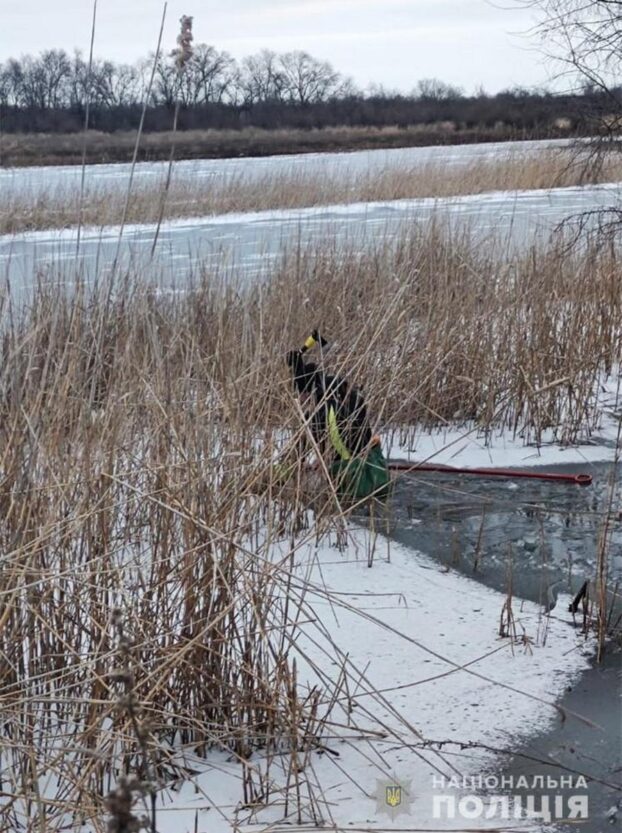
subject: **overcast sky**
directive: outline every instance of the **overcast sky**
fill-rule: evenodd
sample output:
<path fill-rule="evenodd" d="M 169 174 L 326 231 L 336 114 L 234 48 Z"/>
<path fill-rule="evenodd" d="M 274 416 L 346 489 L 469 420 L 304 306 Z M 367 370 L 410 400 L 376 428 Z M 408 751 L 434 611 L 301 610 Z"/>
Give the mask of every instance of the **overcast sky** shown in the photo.
<path fill-rule="evenodd" d="M 528 33 L 534 21 L 531 11 L 515 7 L 513 0 L 213 0 L 169 0 L 164 46 L 167 51 L 173 48 L 180 14 L 194 15 L 195 41 L 211 43 L 239 58 L 265 48 L 281 51 L 303 49 L 320 58 L 329 60 L 339 71 L 352 77 L 358 85 L 380 84 L 390 89 L 410 90 L 419 78 L 437 77 L 472 92 L 481 83 L 490 93 L 514 85 L 530 86 L 546 84 L 549 73 Z M 53 47 L 78 48 L 88 55 L 92 10 L 92 0 L 0 0 L 0 60 Z M 155 49 L 163 6 L 159 0 L 98 0 L 95 54 L 129 63 Z"/>

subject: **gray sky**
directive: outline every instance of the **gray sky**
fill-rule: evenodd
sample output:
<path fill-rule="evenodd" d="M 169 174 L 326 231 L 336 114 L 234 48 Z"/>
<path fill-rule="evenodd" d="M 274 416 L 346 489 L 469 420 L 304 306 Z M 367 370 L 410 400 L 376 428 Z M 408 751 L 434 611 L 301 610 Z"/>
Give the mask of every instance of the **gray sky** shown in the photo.
<path fill-rule="evenodd" d="M 532 86 L 546 84 L 549 74 L 528 33 L 535 20 L 529 10 L 512 8 L 513 0 L 223 0 L 169 0 L 164 46 L 167 51 L 173 48 L 180 14 L 194 15 L 195 41 L 211 43 L 239 58 L 265 48 L 281 51 L 304 49 L 317 57 L 330 60 L 337 69 L 363 87 L 373 83 L 409 91 L 420 77 L 437 77 L 472 91 L 481 83 L 491 92 L 513 85 Z M 0 0 L 0 60 L 53 47 L 79 48 L 88 55 L 92 9 L 91 0 Z M 95 51 L 98 56 L 131 62 L 155 49 L 163 6 L 159 0 L 99 0 Z"/>

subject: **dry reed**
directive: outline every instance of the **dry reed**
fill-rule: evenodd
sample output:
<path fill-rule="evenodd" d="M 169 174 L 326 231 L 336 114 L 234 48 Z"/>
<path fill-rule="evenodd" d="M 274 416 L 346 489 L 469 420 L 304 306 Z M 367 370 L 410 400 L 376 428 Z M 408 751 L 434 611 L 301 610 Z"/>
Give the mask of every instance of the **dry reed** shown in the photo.
<path fill-rule="evenodd" d="M 433 225 L 364 254 L 326 248 L 286 255 L 269 281 L 249 287 L 207 273 L 182 292 L 162 296 L 140 283 L 118 282 L 111 299 L 105 286 L 60 293 L 41 284 L 28 307 L 7 309 L 1 343 L 0 390 L 0 497 L 1 525 L 0 698 L 3 726 L 0 768 L 4 797 L 0 809 L 1 829 L 57 831 L 72 812 L 100 831 L 103 803 L 117 779 L 139 770 L 144 755 L 127 708 L 118 708 L 115 625 L 121 610 L 130 639 L 125 662 L 131 670 L 131 700 L 158 777 L 168 782 L 186 777 L 180 750 L 226 749 L 240 764 L 245 806 L 251 809 L 278 800 L 294 820 L 318 822 L 324 810 L 307 774 L 310 755 L 333 725 L 350 724 L 338 693 L 349 677 L 346 657 L 338 681 L 307 689 L 300 681 L 296 663 L 299 623 L 308 616 L 305 587 L 295 572 L 296 549 L 305 537 L 331 533 L 340 514 L 326 477 L 327 504 L 311 528 L 301 495 L 278 499 L 282 486 L 271 476 L 273 455 L 293 449 L 308 429 L 291 392 L 282 356 L 316 325 L 340 338 L 329 363 L 361 380 L 379 427 L 408 443 L 418 429 L 460 420 L 487 430 L 503 424 L 535 442 L 549 434 L 570 443 L 598 426 L 597 384 L 622 358 L 622 298 L 618 249 L 536 250 L 514 258 Z M 276 541 L 289 542 L 285 556 L 274 557 Z M 47 777 L 47 793 L 37 792 L 42 775 Z M 327 639 L 326 627 L 317 622 L 318 638 Z"/>
<path fill-rule="evenodd" d="M 127 196 L 116 186 L 93 185 L 86 188 L 83 198 L 82 223 L 96 227 L 125 222 L 146 223 L 181 217 L 196 217 L 212 214 L 294 208 L 362 201 L 379 201 L 414 198 L 440 198 L 502 190 L 540 189 L 619 180 L 622 172 L 619 160 L 612 158 L 591 176 L 587 176 L 584 167 L 568 153 L 545 152 L 532 158 L 513 157 L 462 163 L 449 168 L 443 163 L 429 162 L 418 167 L 406 167 L 362 175 L 345 170 L 336 174 L 287 170 L 249 177 L 239 173 L 203 179 L 178 173 L 173 178 L 163 169 L 163 180 L 150 184 L 136 184 Z M 13 193 L 0 202 L 0 233 L 72 226 L 75 222 L 75 195 L 63 186 L 35 195 Z"/>
<path fill-rule="evenodd" d="M 277 129 L 250 127 L 239 129 L 192 129 L 180 131 L 177 138 L 179 158 L 188 159 L 252 157 L 311 152 L 325 152 L 429 146 L 439 144 L 449 145 L 559 138 L 568 139 L 567 130 L 529 133 L 515 130 L 512 126 L 460 128 L 441 122 L 427 125 L 370 127 L 285 128 Z M 5 166 L 80 164 L 81 144 L 79 133 L 4 133 L 0 163 Z M 122 130 L 113 133 L 91 130 L 88 134 L 88 156 L 94 163 L 127 162 L 131 160 L 136 140 L 136 131 Z M 140 159 L 146 161 L 167 160 L 173 135 L 169 131 L 145 132 L 141 144 Z"/>

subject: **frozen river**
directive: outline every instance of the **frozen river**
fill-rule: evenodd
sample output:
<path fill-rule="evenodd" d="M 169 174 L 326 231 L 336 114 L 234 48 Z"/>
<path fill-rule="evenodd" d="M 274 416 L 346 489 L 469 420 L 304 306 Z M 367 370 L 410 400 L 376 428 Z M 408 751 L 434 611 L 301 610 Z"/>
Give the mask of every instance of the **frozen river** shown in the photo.
<path fill-rule="evenodd" d="M 117 227 L 84 228 L 78 250 L 76 229 L 29 232 L 0 236 L 0 277 L 9 281 L 13 292 L 20 293 L 42 280 L 73 283 L 77 275 L 90 281 L 109 275 L 115 263 L 119 273 L 133 272 L 163 287 L 178 286 L 201 269 L 235 272 L 251 280 L 266 273 L 285 248 L 313 246 L 325 242 L 361 249 L 437 217 L 455 227 L 466 225 L 482 239 L 495 234 L 511 245 L 522 246 L 538 237 L 544 239 L 567 216 L 619 204 L 622 186 L 617 184 L 515 192 L 499 192 L 439 199 L 415 199 L 245 213 L 179 219 L 164 223 L 154 252 L 155 225 L 127 225 L 121 238 Z M 178 180 L 250 179 L 271 173 L 316 172 L 333 177 L 412 169 L 432 163 L 449 167 L 485 159 L 527 158 L 544 150 L 564 146 L 564 142 L 529 142 L 363 151 L 351 153 L 284 156 L 261 159 L 197 160 L 176 163 L 173 176 Z M 0 200 L 9 201 L 12 194 L 31 194 L 33 199 L 61 188 L 66 195 L 79 194 L 82 171 L 78 166 L 0 170 Z M 130 165 L 88 165 L 85 172 L 86 187 L 127 188 Z M 165 177 L 166 162 L 137 164 L 132 186 L 137 188 Z"/>
<path fill-rule="evenodd" d="M 252 181 L 271 175 L 301 176 L 320 173 L 330 176 L 367 175 L 406 169 L 410 170 L 440 164 L 444 167 L 464 166 L 481 161 L 500 159 L 527 159 L 546 150 L 563 149 L 570 143 L 564 139 L 551 141 L 513 142 L 358 151 L 346 153 L 318 153 L 223 159 L 188 160 L 175 162 L 172 177 L 179 182 L 189 181 L 211 183 L 216 182 Z M 67 193 L 80 193 L 82 172 L 81 166 L 56 166 L 0 169 L 0 200 L 7 201 L 14 195 L 28 195 L 33 198 L 60 190 Z M 131 168 L 131 164 L 101 164 L 85 166 L 85 188 L 117 186 L 123 192 L 127 187 Z M 168 162 L 141 162 L 135 166 L 133 181 L 135 187 L 157 184 L 166 178 Z"/>
<path fill-rule="evenodd" d="M 145 276 L 162 286 L 178 285 L 199 269 L 240 272 L 250 279 L 262 276 L 285 247 L 304 247 L 329 241 L 360 249 L 379 241 L 393 238 L 404 229 L 437 217 L 457 227 L 467 223 L 477 236 L 499 235 L 511 244 L 522 245 L 538 236 L 544 238 L 567 216 L 598 208 L 616 205 L 622 195 L 622 185 L 614 184 L 579 188 L 563 188 L 544 191 L 500 192 L 445 199 L 419 199 L 216 216 L 173 221 L 163 224 L 156 249 L 152 252 L 155 229 L 153 225 L 126 226 L 120 241 L 118 228 L 84 229 L 78 252 L 76 230 L 21 233 L 0 237 L 0 273 L 17 290 L 28 288 L 38 279 L 72 281 L 77 274 L 90 280 L 109 273 L 116 258 L 119 271 L 128 271 Z"/>

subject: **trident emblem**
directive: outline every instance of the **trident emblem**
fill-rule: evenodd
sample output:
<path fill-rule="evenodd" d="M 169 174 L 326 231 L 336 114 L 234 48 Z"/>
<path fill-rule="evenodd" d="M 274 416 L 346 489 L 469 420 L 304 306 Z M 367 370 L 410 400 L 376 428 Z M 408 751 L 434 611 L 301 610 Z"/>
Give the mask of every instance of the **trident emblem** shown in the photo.
<path fill-rule="evenodd" d="M 401 805 L 402 801 L 402 786 L 392 785 L 385 788 L 385 799 L 388 806 L 392 808 L 395 808 Z"/>

